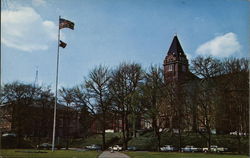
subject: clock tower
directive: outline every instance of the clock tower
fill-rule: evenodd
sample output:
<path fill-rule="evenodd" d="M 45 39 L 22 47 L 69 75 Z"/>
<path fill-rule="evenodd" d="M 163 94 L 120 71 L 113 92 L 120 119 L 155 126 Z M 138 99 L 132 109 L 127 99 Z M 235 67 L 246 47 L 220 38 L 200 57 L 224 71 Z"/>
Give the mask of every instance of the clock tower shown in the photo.
<path fill-rule="evenodd" d="M 177 35 L 175 35 L 172 42 L 170 47 L 165 58 L 163 66 L 164 66 L 164 77 L 166 82 L 172 82 L 172 81 L 176 82 L 180 82 L 184 81 L 189 73 L 188 65 L 188 61 L 186 56 L 183 50 L 177 37 Z"/>

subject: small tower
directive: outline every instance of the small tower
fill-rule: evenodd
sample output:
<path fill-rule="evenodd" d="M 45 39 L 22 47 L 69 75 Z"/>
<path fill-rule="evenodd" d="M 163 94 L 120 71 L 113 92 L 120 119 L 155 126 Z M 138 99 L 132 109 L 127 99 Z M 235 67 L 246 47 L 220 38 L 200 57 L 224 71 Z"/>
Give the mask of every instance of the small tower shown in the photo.
<path fill-rule="evenodd" d="M 175 35 L 173 39 L 172 43 L 167 53 L 167 55 L 165 58 L 163 66 L 164 66 L 164 77 L 166 82 L 172 82 L 172 81 L 176 82 L 180 82 L 185 80 L 189 72 L 188 65 L 188 61 L 186 56 L 183 50 L 177 37 L 177 35 Z"/>
<path fill-rule="evenodd" d="M 34 86 L 37 86 L 38 84 L 38 67 L 36 67 L 36 71 L 35 76 Z"/>

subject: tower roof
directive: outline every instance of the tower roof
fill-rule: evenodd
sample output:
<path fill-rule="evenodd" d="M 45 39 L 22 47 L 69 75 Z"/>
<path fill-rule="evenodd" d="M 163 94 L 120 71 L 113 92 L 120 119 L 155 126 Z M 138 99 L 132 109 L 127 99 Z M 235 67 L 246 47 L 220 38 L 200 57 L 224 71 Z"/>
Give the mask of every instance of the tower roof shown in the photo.
<path fill-rule="evenodd" d="M 172 42 L 167 54 L 168 55 L 173 55 L 177 57 L 184 56 L 186 56 L 177 37 L 177 35 L 175 35 Z"/>

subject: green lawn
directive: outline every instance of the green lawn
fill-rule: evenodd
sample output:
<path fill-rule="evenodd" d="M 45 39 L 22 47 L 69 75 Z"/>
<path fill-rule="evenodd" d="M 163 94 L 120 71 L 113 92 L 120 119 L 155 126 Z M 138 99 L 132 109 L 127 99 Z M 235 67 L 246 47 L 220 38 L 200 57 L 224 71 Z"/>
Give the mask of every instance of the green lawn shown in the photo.
<path fill-rule="evenodd" d="M 248 156 L 240 155 L 233 155 L 219 154 L 215 154 L 197 153 L 172 153 L 154 152 L 126 152 L 124 153 L 128 155 L 132 158 L 248 158 Z"/>
<path fill-rule="evenodd" d="M 33 153 L 15 152 L 18 151 L 36 151 L 38 150 L 22 149 L 24 150 L 14 149 L 12 150 L 0 150 L 0 156 L 3 156 L 3 158 L 97 158 L 97 156 L 102 152 L 92 151 L 72 151 L 60 150 L 53 152 L 50 151 L 52 150 L 40 150 L 38 151 L 46 152 L 48 153 Z"/>
<path fill-rule="evenodd" d="M 15 152 L 18 151 L 38 151 L 36 150 L 23 149 L 23 150 L 18 149 L 14 149 L 12 150 L 0 150 L 0 156 L 3 156 L 3 158 L 97 158 L 97 156 L 102 153 L 101 152 L 91 151 L 84 151 L 80 152 L 76 151 L 72 151 L 68 150 L 68 151 L 63 150 L 59 150 L 54 152 L 52 152 L 49 150 L 39 150 L 48 153 L 33 153 Z M 214 154 L 194 153 L 173 153 L 153 152 L 123 152 L 128 155 L 132 158 L 246 158 L 249 156 L 239 155 L 234 155 L 218 154 Z"/>
<path fill-rule="evenodd" d="M 81 148 L 88 145 L 95 144 L 101 145 L 102 143 L 102 136 L 101 134 L 98 134 L 94 135 L 85 139 L 79 138 L 80 139 L 75 139 L 70 143 L 70 147 L 77 147 Z M 120 136 L 121 134 L 119 133 L 106 133 L 105 140 L 106 138 L 106 143 L 107 143 L 112 139 L 116 137 L 118 137 L 118 138 L 122 136 Z"/>

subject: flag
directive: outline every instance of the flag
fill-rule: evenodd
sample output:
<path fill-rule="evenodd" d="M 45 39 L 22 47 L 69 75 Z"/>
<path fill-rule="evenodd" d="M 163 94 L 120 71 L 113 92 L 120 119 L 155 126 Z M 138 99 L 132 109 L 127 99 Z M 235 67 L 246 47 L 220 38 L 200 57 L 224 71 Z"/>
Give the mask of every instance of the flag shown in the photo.
<path fill-rule="evenodd" d="M 73 30 L 74 30 L 74 23 L 68 20 L 61 18 L 60 17 L 59 23 L 59 27 L 60 29 L 65 28 L 69 28 Z"/>
<path fill-rule="evenodd" d="M 65 48 L 67 44 L 64 42 L 60 40 L 60 42 L 59 46 L 63 48 Z"/>

